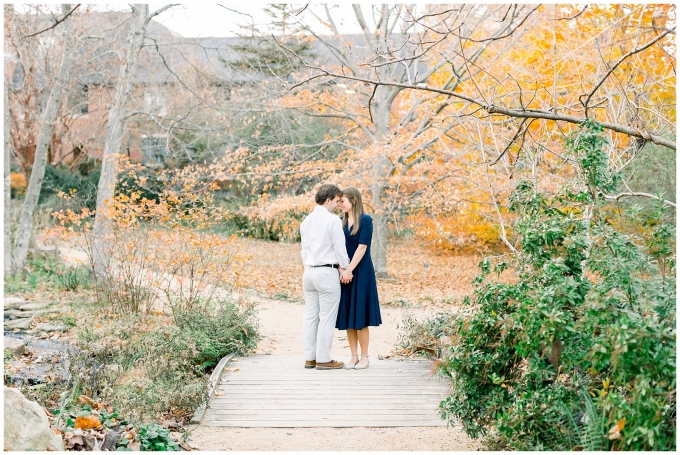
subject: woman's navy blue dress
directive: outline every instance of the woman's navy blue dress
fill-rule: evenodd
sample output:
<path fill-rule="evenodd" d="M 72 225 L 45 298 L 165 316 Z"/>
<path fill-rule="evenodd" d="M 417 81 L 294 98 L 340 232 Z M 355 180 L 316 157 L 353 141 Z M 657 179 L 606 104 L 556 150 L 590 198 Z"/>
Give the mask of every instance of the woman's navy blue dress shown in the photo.
<path fill-rule="evenodd" d="M 349 224 L 343 228 L 346 241 L 346 247 L 348 255 L 351 261 L 359 245 L 364 244 L 368 246 L 361 260 L 353 271 L 353 280 L 347 284 L 341 284 L 341 296 L 336 324 L 336 328 L 340 330 L 354 329 L 360 330 L 368 326 L 378 326 L 382 323 L 380 312 L 376 278 L 370 252 L 373 229 L 372 217 L 362 213 L 358 232 L 354 235 L 350 235 L 351 230 Z"/>

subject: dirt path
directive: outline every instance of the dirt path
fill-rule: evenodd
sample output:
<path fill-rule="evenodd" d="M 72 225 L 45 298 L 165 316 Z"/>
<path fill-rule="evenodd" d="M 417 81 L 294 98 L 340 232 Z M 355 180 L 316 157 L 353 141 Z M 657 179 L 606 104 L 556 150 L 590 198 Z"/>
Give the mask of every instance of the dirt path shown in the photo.
<path fill-rule="evenodd" d="M 192 428 L 190 444 L 202 450 L 219 451 L 283 450 L 290 451 L 409 451 L 416 450 L 439 451 L 460 451 L 485 450 L 479 441 L 471 440 L 460 427 L 338 428 L 220 428 L 198 425 Z M 379 281 L 381 302 L 402 301 L 415 305 L 407 308 L 383 305 L 381 309 L 383 325 L 371 329 L 371 341 L 370 352 L 372 357 L 392 355 L 403 315 L 407 312 L 420 319 L 440 311 L 453 311 L 456 305 L 446 305 L 469 291 L 469 282 L 475 272 L 477 259 L 473 257 L 452 258 L 433 256 L 420 249 L 412 249 L 397 245 L 392 252 L 396 281 Z M 274 300 L 249 292 L 247 298 L 257 302 L 262 338 L 256 353 L 274 355 L 299 354 L 302 365 L 301 335 L 304 306 L 301 302 L 299 251 L 298 245 L 278 244 L 273 249 L 271 242 L 244 240 L 244 252 L 254 255 L 250 273 L 244 273 L 245 278 L 241 289 L 250 287 L 266 293 L 278 290 L 278 295 L 289 296 L 293 300 Z M 333 359 L 347 361 L 349 354 L 345 332 L 336 331 L 332 351 Z M 80 249 L 60 248 L 65 260 L 75 264 L 86 260 L 86 256 Z M 258 272 L 265 266 L 290 273 L 264 274 Z M 427 264 L 435 265 L 428 269 Z"/>
<path fill-rule="evenodd" d="M 484 449 L 480 443 L 469 438 L 460 427 L 343 428 L 218 428 L 198 425 L 192 430 L 190 444 L 203 450 L 220 451 L 280 450 L 293 451 L 409 451 L 416 450 L 439 451 L 467 451 Z M 259 315 L 263 337 L 257 348 L 257 353 L 286 354 L 300 353 L 300 361 L 302 366 L 301 343 L 303 304 L 258 298 Z M 390 355 L 398 334 L 398 327 L 405 309 L 385 307 L 381 309 L 383 325 L 371 329 L 371 356 Z M 332 351 L 334 359 L 346 361 L 349 356 L 345 332 L 336 331 Z M 442 309 L 435 307 L 407 309 L 419 319 Z"/>

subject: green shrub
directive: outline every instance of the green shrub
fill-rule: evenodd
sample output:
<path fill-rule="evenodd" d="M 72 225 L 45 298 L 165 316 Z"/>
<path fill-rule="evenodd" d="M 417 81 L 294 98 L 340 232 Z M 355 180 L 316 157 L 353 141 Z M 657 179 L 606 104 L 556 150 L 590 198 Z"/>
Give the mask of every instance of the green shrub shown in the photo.
<path fill-rule="evenodd" d="M 464 299 L 471 308 L 468 315 L 453 321 L 453 342 L 441 367 L 445 374 L 453 375 L 453 394 L 440 404 L 443 417 L 460 419 L 470 437 L 493 433 L 499 446 L 527 450 L 675 450 L 675 399 L 676 373 L 674 232 L 663 204 L 656 204 L 654 229 L 647 237 L 617 232 L 606 217 L 607 202 L 602 195 L 616 191 L 619 178 L 608 166 L 601 126 L 587 121 L 567 144 L 579 167 L 579 177 L 555 196 L 545 196 L 530 182 L 521 182 L 513 192 L 510 208 L 519 215 L 513 231 L 519 236 L 520 250 L 506 262 L 482 261 L 473 297 Z M 513 284 L 498 283 L 490 279 L 492 271 L 499 274 L 508 267 L 514 270 L 518 280 Z"/>
<path fill-rule="evenodd" d="M 181 449 L 177 443 L 169 436 L 170 430 L 154 423 L 140 428 L 138 437 L 141 443 L 141 451 L 181 451 Z"/>
<path fill-rule="evenodd" d="M 231 301 L 218 303 L 214 312 L 206 308 L 198 306 L 185 307 L 175 306 L 172 311 L 177 326 L 190 336 L 197 346 L 197 353 L 193 361 L 203 370 L 210 369 L 216 365 L 222 357 L 230 353 L 241 355 L 253 352 L 260 339 L 256 317 L 255 307 L 250 304 L 242 308 Z"/>
<path fill-rule="evenodd" d="M 55 166 L 47 165 L 45 169 L 45 174 L 39 198 L 39 203 L 43 205 L 51 196 L 55 195 L 60 191 L 67 194 L 71 194 L 72 190 L 76 190 L 79 196 L 76 200 L 78 205 L 77 209 L 87 207 L 91 210 L 95 210 L 96 204 L 97 188 L 101 171 L 101 167 L 97 165 L 92 166 L 92 162 L 87 162 L 80 165 L 77 169 L 73 170 L 62 164 Z M 65 204 L 62 200 L 61 204 Z"/>
<path fill-rule="evenodd" d="M 210 372 L 223 356 L 229 353 L 244 354 L 253 350 L 260 338 L 253 306 L 240 307 L 230 302 L 221 304 L 211 312 L 197 306 L 174 309 L 176 325 L 165 325 L 140 333 L 138 328 L 145 318 L 137 315 L 123 315 L 115 318 L 116 322 L 106 328 L 94 330 L 88 329 L 79 332 L 78 351 L 69 357 L 71 380 L 69 395 L 74 399 L 81 394 L 111 402 L 121 413 L 134 421 L 150 422 L 172 410 L 189 416 L 207 399 L 206 386 Z"/>

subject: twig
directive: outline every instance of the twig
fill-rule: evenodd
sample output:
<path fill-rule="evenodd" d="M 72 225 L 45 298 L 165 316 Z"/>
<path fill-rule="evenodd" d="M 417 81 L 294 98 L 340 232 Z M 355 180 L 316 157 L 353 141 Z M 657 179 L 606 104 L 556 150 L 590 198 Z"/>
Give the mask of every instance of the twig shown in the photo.
<path fill-rule="evenodd" d="M 584 13 L 588 7 L 590 5 L 585 5 L 583 9 L 580 12 L 573 16 L 569 17 L 560 18 L 548 19 L 552 21 L 568 20 L 572 20 L 578 17 Z"/>
<path fill-rule="evenodd" d="M 543 119 L 578 124 L 582 123 L 587 119 L 538 109 L 530 109 L 516 110 L 490 104 L 454 91 L 436 88 L 425 84 L 408 84 L 376 80 L 332 72 L 317 66 L 306 63 L 298 54 L 280 43 L 273 37 L 277 45 L 299 59 L 305 67 L 319 71 L 319 74 L 313 75 L 303 80 L 293 84 L 286 83 L 285 86 L 289 91 L 316 79 L 324 77 L 332 77 L 362 82 L 369 84 L 375 84 L 408 89 L 428 91 L 448 95 L 458 99 L 464 100 L 481 107 L 490 114 L 498 114 L 516 118 L 526 118 Z M 634 128 L 608 122 L 599 122 L 604 128 L 631 136 L 650 141 L 674 150 L 677 148 L 676 143 L 658 135 L 640 132 Z"/>
<path fill-rule="evenodd" d="M 617 195 L 605 195 L 605 200 L 617 200 L 623 197 L 642 197 L 649 198 L 661 201 L 665 204 L 669 205 L 676 208 L 676 203 L 665 199 L 657 195 L 647 193 L 639 192 L 628 192 L 626 193 L 621 193 Z"/>
<path fill-rule="evenodd" d="M 595 86 L 591 92 L 588 95 L 584 103 L 582 103 L 585 109 L 585 116 L 588 117 L 588 105 L 591 99 L 594 94 L 618 66 L 625 60 L 629 57 L 646 49 L 650 47 L 670 33 L 670 31 L 665 31 L 652 40 L 646 44 L 639 48 L 635 48 L 624 55 L 612 66 L 611 66 L 607 72 Z"/>
<path fill-rule="evenodd" d="M 43 30 L 33 34 L 23 36 L 22 39 L 24 39 L 32 37 L 40 34 L 50 30 L 54 28 L 59 24 L 68 18 L 81 4 L 77 4 L 75 7 L 62 18 L 58 20 L 51 26 Z"/>

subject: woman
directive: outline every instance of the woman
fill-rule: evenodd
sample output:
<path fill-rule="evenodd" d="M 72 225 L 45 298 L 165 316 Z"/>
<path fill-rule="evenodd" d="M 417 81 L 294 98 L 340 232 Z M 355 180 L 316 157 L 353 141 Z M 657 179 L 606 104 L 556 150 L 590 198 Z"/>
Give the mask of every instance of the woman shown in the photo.
<path fill-rule="evenodd" d="M 342 222 L 350 264 L 341 276 L 341 295 L 336 326 L 340 330 L 346 330 L 352 356 L 346 364 L 346 369 L 366 369 L 369 364 L 369 326 L 378 326 L 382 323 L 381 319 L 375 273 L 370 254 L 370 247 L 372 236 L 373 226 L 371 217 L 364 213 L 360 192 L 355 187 L 348 187 L 343 192 L 343 196 L 339 205 L 343 212 Z M 361 359 L 358 358 L 358 342 L 361 346 Z"/>

